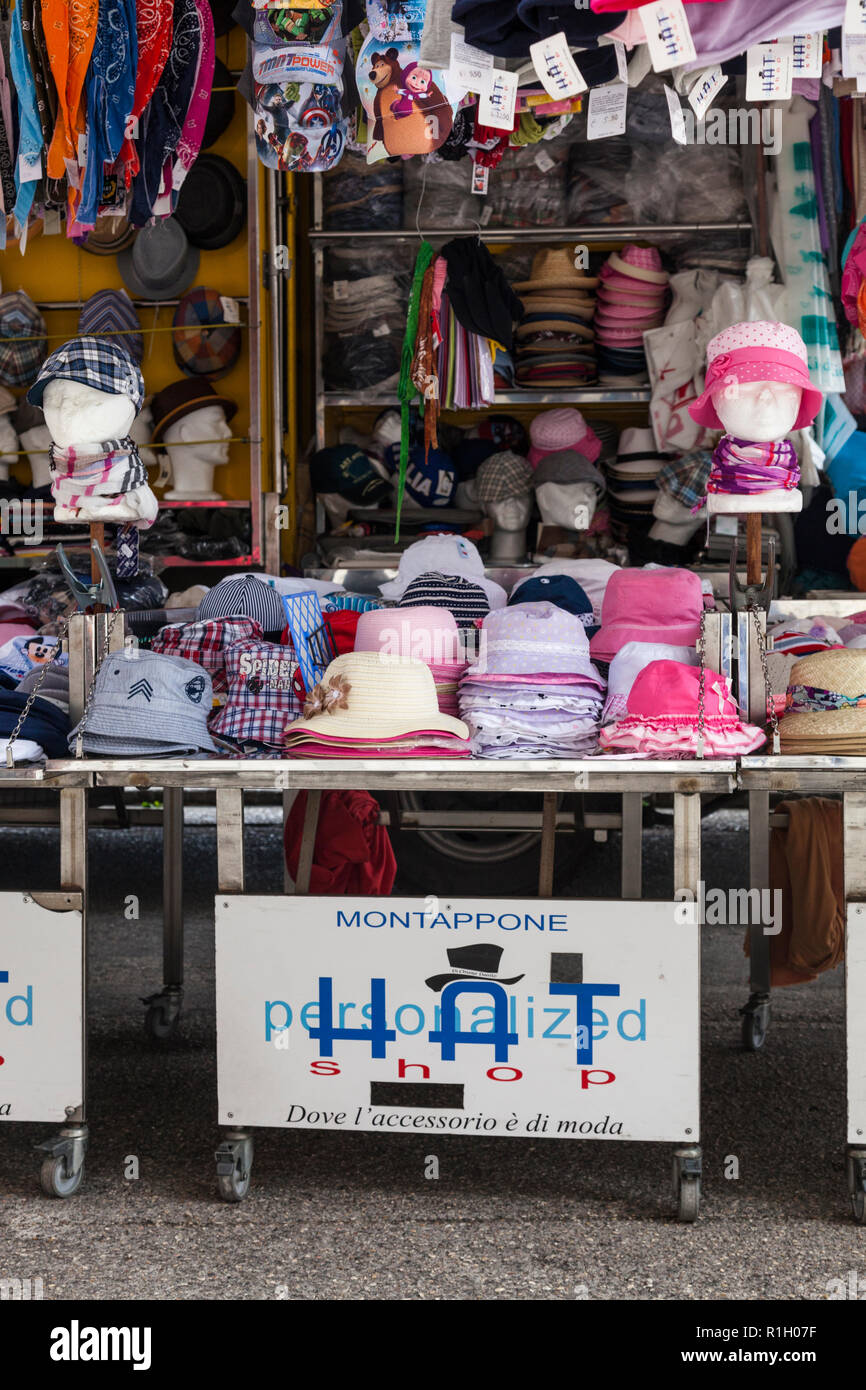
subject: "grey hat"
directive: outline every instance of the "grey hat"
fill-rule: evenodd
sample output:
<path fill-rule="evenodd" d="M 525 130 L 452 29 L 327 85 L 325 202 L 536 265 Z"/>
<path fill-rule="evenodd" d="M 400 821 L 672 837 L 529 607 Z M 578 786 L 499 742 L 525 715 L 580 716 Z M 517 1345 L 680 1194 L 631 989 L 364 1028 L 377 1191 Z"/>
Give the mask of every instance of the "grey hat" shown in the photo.
<path fill-rule="evenodd" d="M 43 412 L 41 408 L 30 404 L 25 394 L 19 401 L 13 417 L 13 425 L 19 437 L 31 429 L 45 427 L 45 421 Z"/>
<path fill-rule="evenodd" d="M 533 485 L 536 489 L 546 483 L 570 484 L 579 483 L 593 483 L 602 493 L 605 488 L 605 480 L 599 470 L 584 456 L 575 450 L 561 450 L 543 457 L 534 472 Z"/>
<path fill-rule="evenodd" d="M 35 690 L 39 697 L 55 705 L 67 713 L 69 708 L 69 674 L 68 667 L 61 667 L 53 664 L 46 667 L 37 667 L 27 673 L 17 685 L 16 689 L 27 694 Z"/>
<path fill-rule="evenodd" d="M 137 297 L 152 300 L 173 299 L 183 294 L 193 282 L 198 270 L 200 255 L 198 250 L 190 246 L 186 235 L 179 223 L 173 218 L 166 218 L 142 228 L 131 247 L 120 252 L 117 257 L 118 269 L 128 289 Z"/>
<path fill-rule="evenodd" d="M 90 714 L 69 735 L 69 748 L 74 749 L 79 729 L 83 735 L 83 747 L 86 752 L 125 756 L 144 755 L 157 756 L 170 753 L 195 753 L 201 750 L 216 751 L 207 727 L 207 717 L 212 707 L 212 682 L 209 674 L 197 663 L 181 658 L 136 649 L 134 658 L 116 652 L 105 659 L 97 675 Z"/>
<path fill-rule="evenodd" d="M 533 468 L 527 459 L 511 451 L 503 451 L 490 456 L 481 463 L 476 474 L 476 494 L 479 501 L 487 504 L 527 495 L 532 491 Z"/>

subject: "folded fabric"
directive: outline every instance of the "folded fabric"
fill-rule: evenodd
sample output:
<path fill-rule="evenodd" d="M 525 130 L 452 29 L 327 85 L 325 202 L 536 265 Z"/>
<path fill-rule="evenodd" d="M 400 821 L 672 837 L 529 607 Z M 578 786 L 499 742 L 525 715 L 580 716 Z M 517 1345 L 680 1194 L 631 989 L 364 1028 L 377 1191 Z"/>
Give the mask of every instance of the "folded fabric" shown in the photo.
<path fill-rule="evenodd" d="M 53 703 L 37 696 L 32 702 L 31 708 L 19 732 L 19 737 L 39 745 L 50 758 L 58 759 L 67 757 L 67 738 L 69 730 L 69 715 Z M 30 696 L 26 692 L 0 690 L 0 735 L 8 739 L 13 732 Z"/>
<path fill-rule="evenodd" d="M 16 738 L 11 744 L 13 762 L 16 764 L 37 762 L 45 759 L 45 752 L 40 744 L 30 739 Z M 6 755 L 10 745 L 9 738 L 0 738 L 0 765 L 6 765 Z"/>

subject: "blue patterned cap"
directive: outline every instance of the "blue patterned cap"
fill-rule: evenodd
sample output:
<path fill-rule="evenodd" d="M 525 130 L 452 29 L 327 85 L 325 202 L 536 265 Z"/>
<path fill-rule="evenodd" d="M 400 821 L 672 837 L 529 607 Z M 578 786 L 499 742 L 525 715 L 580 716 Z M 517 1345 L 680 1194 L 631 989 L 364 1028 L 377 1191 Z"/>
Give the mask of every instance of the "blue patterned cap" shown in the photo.
<path fill-rule="evenodd" d="M 42 406 L 44 387 L 51 379 L 60 378 L 84 384 L 107 394 L 128 396 L 139 412 L 144 398 L 144 384 L 141 371 L 128 352 L 118 344 L 93 336 L 72 339 L 50 354 L 41 367 L 36 379 L 27 393 L 27 400 L 33 405 Z"/>

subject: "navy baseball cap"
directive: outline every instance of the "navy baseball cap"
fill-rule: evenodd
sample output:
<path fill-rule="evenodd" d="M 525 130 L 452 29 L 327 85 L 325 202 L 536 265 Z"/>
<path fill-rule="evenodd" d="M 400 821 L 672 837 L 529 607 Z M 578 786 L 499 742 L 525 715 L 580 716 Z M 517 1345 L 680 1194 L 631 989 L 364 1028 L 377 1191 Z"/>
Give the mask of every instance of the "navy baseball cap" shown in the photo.
<path fill-rule="evenodd" d="M 422 507 L 447 507 L 451 503 L 457 483 L 457 471 L 453 460 L 449 455 L 438 449 L 430 449 L 425 459 L 425 446 L 410 446 L 405 491 L 406 496 Z M 400 444 L 392 444 L 385 450 L 384 463 L 396 478 L 399 473 Z"/>
<path fill-rule="evenodd" d="M 586 628 L 588 637 L 593 636 L 599 627 L 594 623 L 592 605 L 585 591 L 579 583 L 568 575 L 553 575 L 535 576 L 521 583 L 513 592 L 508 601 L 509 606 L 532 602 L 547 601 L 579 617 Z"/>
<path fill-rule="evenodd" d="M 327 447 L 316 452 L 310 459 L 310 471 L 312 486 L 317 493 L 336 493 L 353 503 L 363 506 L 375 506 L 392 495 L 391 483 L 381 476 L 368 456 L 355 446 L 346 444 Z"/>

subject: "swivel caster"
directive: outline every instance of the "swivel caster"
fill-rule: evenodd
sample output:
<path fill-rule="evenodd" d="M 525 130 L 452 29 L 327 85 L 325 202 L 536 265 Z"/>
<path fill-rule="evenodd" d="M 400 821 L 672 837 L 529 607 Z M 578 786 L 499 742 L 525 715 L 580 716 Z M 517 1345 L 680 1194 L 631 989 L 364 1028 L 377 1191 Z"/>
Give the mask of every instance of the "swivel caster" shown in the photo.
<path fill-rule="evenodd" d="M 770 1008 L 769 997 L 765 994 L 753 994 L 746 1005 L 740 1011 L 742 1022 L 742 1042 L 745 1050 L 754 1052 L 762 1048 L 766 1039 L 770 1021 Z"/>
<path fill-rule="evenodd" d="M 673 1175 L 674 1199 L 677 1210 L 677 1219 L 682 1222 L 692 1223 L 696 1221 L 699 1214 L 701 1195 L 702 1156 L 700 1147 L 694 1147 L 675 1151 L 673 1158 Z"/>
<path fill-rule="evenodd" d="M 84 1177 L 84 1163 L 88 1134 L 85 1126 L 68 1126 L 54 1139 L 48 1140 L 36 1146 L 36 1153 L 43 1155 L 40 1170 L 40 1187 L 47 1196 L 65 1199 L 76 1193 L 82 1185 Z"/>
<path fill-rule="evenodd" d="M 866 1149 L 860 1148 L 849 1148 L 847 1156 L 847 1169 L 849 1193 L 851 1197 L 854 1220 L 859 1224 L 866 1224 Z"/>
<path fill-rule="evenodd" d="M 217 1179 L 218 1192 L 223 1201 L 235 1203 L 242 1201 L 247 1195 L 250 1185 L 253 1154 L 253 1141 L 251 1136 L 239 1131 L 233 1131 L 228 1134 L 216 1151 Z"/>
<path fill-rule="evenodd" d="M 162 1041 L 172 1038 L 178 1032 L 183 996 L 183 990 L 179 987 L 169 987 L 164 990 L 142 999 L 142 1003 L 148 1005 L 144 1023 L 145 1031 L 152 1039 Z"/>

